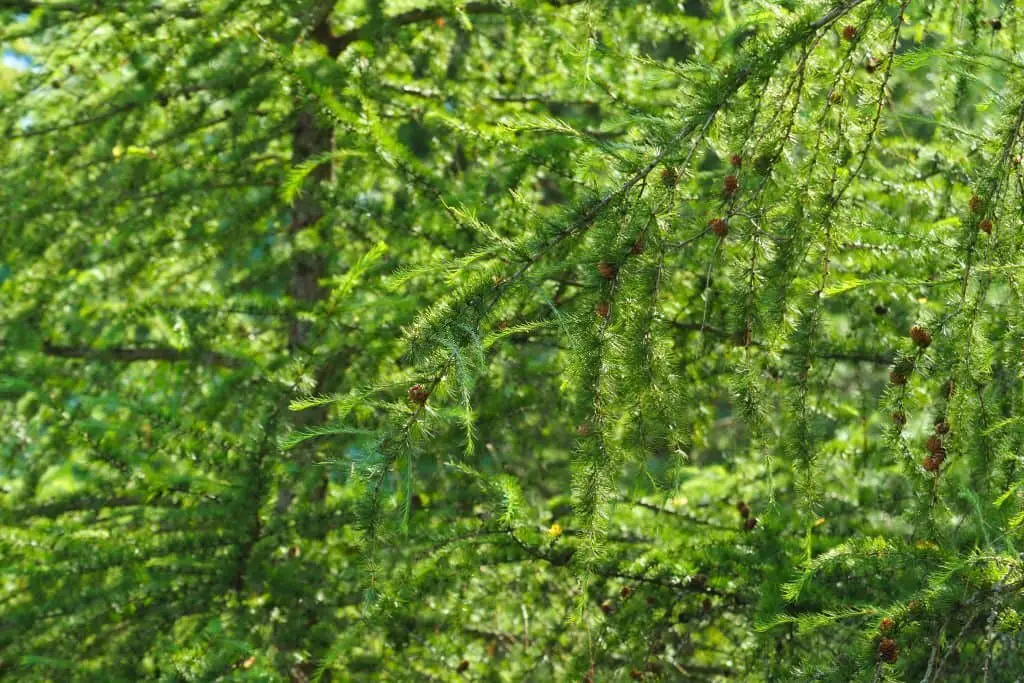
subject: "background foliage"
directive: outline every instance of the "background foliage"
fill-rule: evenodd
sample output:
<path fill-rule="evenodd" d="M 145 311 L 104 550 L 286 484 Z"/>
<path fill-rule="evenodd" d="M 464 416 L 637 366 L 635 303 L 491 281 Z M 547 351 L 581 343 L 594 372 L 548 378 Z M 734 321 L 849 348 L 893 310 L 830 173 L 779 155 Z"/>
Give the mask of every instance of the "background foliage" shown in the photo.
<path fill-rule="evenodd" d="M 1013 1 L 479 0 L 428 5 L 400 0 L 1 0 L 0 128 L 0 676 L 28 681 L 588 680 L 1015 680 L 1024 673 L 1020 618 L 1024 343 L 1021 10 Z"/>

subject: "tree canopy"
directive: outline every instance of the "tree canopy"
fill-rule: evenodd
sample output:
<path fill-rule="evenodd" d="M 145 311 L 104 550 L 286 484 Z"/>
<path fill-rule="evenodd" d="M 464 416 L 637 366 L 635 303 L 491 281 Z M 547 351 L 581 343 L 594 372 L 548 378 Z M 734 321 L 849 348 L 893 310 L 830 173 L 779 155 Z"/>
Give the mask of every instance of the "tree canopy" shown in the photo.
<path fill-rule="evenodd" d="M 1014 681 L 1024 676 L 1023 608 L 1024 440 L 1024 15 L 1010 0 L 386 0 L 0 0 L 0 678 L 29 681 L 882 681 Z"/>

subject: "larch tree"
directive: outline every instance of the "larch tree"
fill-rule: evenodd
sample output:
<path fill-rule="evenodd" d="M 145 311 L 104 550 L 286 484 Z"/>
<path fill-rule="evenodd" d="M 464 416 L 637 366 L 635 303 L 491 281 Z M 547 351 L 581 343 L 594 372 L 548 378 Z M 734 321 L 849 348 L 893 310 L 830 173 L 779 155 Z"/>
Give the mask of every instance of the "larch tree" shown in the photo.
<path fill-rule="evenodd" d="M 1023 677 L 1024 514 L 1024 73 L 1022 9 L 1011 0 L 438 0 L 0 0 L 0 678 L 21 681 L 716 681 L 1014 681 Z"/>

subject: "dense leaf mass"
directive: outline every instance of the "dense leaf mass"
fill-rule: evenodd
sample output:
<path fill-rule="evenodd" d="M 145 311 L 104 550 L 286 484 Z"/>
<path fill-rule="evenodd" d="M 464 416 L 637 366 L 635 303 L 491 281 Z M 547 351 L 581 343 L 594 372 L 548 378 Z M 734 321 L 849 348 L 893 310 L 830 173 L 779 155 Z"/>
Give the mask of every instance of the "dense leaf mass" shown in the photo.
<path fill-rule="evenodd" d="M 0 679 L 20 681 L 881 681 L 1012 681 L 1024 676 L 1022 535 L 1024 465 L 1024 9 L 996 0 L 330 0 L 0 0 Z"/>

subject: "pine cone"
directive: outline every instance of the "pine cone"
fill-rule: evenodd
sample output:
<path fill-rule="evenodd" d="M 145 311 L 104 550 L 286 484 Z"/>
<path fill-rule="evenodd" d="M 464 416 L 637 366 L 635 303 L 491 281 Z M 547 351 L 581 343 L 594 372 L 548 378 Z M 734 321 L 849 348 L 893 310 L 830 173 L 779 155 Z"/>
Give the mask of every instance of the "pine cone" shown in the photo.
<path fill-rule="evenodd" d="M 928 348 L 932 341 L 930 333 L 925 329 L 918 325 L 915 325 L 911 327 L 909 334 L 914 343 L 921 348 Z"/>
<path fill-rule="evenodd" d="M 678 171 L 673 167 L 667 167 L 662 170 L 661 175 L 662 184 L 667 188 L 671 189 L 677 186 L 679 178 Z"/>
<path fill-rule="evenodd" d="M 899 650 L 897 643 L 892 638 L 883 638 L 880 642 L 878 648 L 879 658 L 888 663 L 894 663 L 898 660 Z"/>
<path fill-rule="evenodd" d="M 602 277 L 607 280 L 614 280 L 618 271 L 617 265 L 601 261 L 603 262 L 598 263 L 597 268 Z"/>
<path fill-rule="evenodd" d="M 724 237 L 728 235 L 728 224 L 726 220 L 721 218 L 716 218 L 709 221 L 709 226 L 714 234 L 720 237 Z"/>
<path fill-rule="evenodd" d="M 429 396 L 429 392 L 426 388 L 419 384 L 416 384 L 408 389 L 408 399 L 414 403 L 422 405 L 426 402 Z"/>

